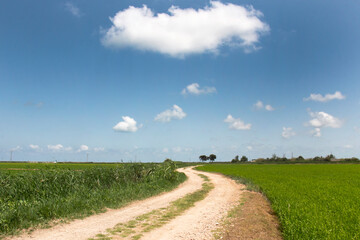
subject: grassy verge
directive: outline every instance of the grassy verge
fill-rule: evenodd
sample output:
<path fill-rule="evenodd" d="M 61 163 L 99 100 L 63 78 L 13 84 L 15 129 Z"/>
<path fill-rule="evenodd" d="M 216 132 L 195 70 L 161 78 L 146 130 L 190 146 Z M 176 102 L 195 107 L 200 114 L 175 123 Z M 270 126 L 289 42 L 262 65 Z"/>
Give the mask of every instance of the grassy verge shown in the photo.
<path fill-rule="evenodd" d="M 326 164 L 308 165 L 218 165 L 208 165 L 198 168 L 201 170 L 216 172 L 220 172 L 227 175 L 239 177 L 250 180 L 254 185 L 259 186 L 260 191 L 264 193 L 271 203 L 272 208 L 280 220 L 284 239 L 360 239 L 360 165 L 356 164 L 352 165 L 330 165 Z"/>
<path fill-rule="evenodd" d="M 170 205 L 166 208 L 158 209 L 142 215 L 137 217 L 129 222 L 117 224 L 113 229 L 108 229 L 108 234 L 100 234 L 90 240 L 101 240 L 110 239 L 115 236 L 120 237 L 123 239 L 131 239 L 136 240 L 141 238 L 143 234 L 152 230 L 160 227 L 167 223 L 181 214 L 188 209 L 194 206 L 195 203 L 199 201 L 204 199 L 207 195 L 214 187 L 213 185 L 205 175 L 199 174 L 204 180 L 204 182 L 201 189 L 192 193 L 190 193 L 185 196 L 170 203 Z"/>
<path fill-rule="evenodd" d="M 0 171 L 0 236 L 13 234 L 20 230 L 45 224 L 57 219 L 68 219 L 84 217 L 94 213 L 105 211 L 105 208 L 118 208 L 132 201 L 145 198 L 172 189 L 185 180 L 186 176 L 175 171 L 175 164 L 171 163 L 165 164 L 128 164 L 111 167 L 101 167 L 87 168 L 80 170 L 63 170 L 55 169 L 32 171 L 23 171 L 17 174 L 13 174 Z"/>

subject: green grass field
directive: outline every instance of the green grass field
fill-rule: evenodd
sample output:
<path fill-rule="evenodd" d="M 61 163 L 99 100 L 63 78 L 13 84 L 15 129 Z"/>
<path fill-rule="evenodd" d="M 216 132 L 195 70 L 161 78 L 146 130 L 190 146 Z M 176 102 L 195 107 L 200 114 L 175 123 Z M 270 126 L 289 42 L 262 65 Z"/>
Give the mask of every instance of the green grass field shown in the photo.
<path fill-rule="evenodd" d="M 267 197 L 270 201 L 273 209 L 279 217 L 282 228 L 284 239 L 336 239 L 340 240 L 351 239 L 360 239 L 360 165 L 356 164 L 348 164 L 330 165 L 326 164 L 308 165 L 260 165 L 218 164 L 208 164 L 197 169 L 214 172 L 219 172 L 233 177 L 242 178 L 244 182 L 255 184 Z"/>
<path fill-rule="evenodd" d="M 24 163 L 0 163 L 0 237 L 17 232 L 18 230 L 45 224 L 52 220 L 61 219 L 68 219 L 82 217 L 98 212 L 102 212 L 107 208 L 118 208 L 132 201 L 145 198 L 173 188 L 186 179 L 185 175 L 176 171 L 175 163 L 158 164 L 142 164 L 138 163 L 128 164 L 66 164 Z M 22 170 L 8 170 L 15 168 Z"/>

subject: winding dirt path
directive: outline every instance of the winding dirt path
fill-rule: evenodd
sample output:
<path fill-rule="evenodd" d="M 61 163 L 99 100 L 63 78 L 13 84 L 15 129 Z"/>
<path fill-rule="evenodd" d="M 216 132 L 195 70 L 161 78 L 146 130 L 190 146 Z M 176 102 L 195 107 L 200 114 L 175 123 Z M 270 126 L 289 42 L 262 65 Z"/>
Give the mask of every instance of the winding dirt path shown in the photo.
<path fill-rule="evenodd" d="M 113 228 L 116 224 L 128 222 L 138 216 L 149 212 L 156 209 L 167 207 L 171 202 L 197 190 L 201 189 L 203 181 L 198 175 L 199 172 L 189 168 L 178 170 L 188 175 L 188 180 L 183 183 L 176 189 L 170 192 L 166 193 L 140 201 L 134 202 L 123 208 L 115 210 L 108 210 L 107 212 L 92 216 L 79 220 L 75 220 L 67 224 L 57 225 L 49 229 L 38 229 L 31 233 L 11 238 L 13 240 L 21 239 L 54 240 L 70 240 L 74 239 L 78 240 L 91 238 L 100 233 L 106 233 L 106 229 Z M 218 174 L 201 172 L 201 174 L 208 176 L 215 187 L 204 200 L 197 202 L 195 206 L 187 211 L 182 215 L 160 228 L 153 230 L 145 235 L 140 239 L 154 239 L 158 240 L 163 239 L 190 239 L 194 240 L 201 239 L 212 239 L 212 230 L 216 228 L 218 224 L 232 206 L 237 203 L 241 195 L 241 190 L 242 186 L 227 178 Z"/>

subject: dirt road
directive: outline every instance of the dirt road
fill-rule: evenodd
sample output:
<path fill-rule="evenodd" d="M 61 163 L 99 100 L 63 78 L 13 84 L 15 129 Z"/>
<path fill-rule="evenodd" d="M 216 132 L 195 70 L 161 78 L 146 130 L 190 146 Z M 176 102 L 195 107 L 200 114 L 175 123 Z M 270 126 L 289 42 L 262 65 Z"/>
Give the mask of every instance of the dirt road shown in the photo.
<path fill-rule="evenodd" d="M 78 240 L 91 238 L 100 233 L 106 233 L 106 229 L 113 228 L 116 224 L 128 222 L 140 215 L 168 206 L 170 202 L 185 196 L 186 194 L 194 192 L 202 188 L 203 179 L 198 176 L 198 172 L 190 168 L 179 169 L 188 176 L 188 180 L 182 184 L 175 190 L 144 200 L 135 202 L 123 208 L 115 210 L 109 210 L 104 213 L 73 221 L 67 224 L 58 225 L 49 229 L 40 229 L 35 231 L 30 234 L 25 234 L 10 239 L 30 239 L 45 240 L 76 239 Z M 212 239 L 212 230 L 216 228 L 221 220 L 232 206 L 237 203 L 241 195 L 241 185 L 237 184 L 233 181 L 221 175 L 201 172 L 206 175 L 214 185 L 214 188 L 205 199 L 198 202 L 191 208 L 178 217 L 161 227 L 145 234 L 141 239 L 190 239 L 194 240 L 199 239 Z"/>

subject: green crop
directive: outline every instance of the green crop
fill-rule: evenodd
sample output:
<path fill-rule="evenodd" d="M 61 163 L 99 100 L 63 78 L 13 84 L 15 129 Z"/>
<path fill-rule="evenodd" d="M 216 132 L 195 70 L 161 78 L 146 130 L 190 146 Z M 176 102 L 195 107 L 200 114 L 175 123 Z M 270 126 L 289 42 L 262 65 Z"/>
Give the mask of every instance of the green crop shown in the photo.
<path fill-rule="evenodd" d="M 176 167 L 174 163 L 168 163 L 164 164 L 132 164 L 114 165 L 111 167 L 88 167 L 80 170 L 68 169 L 56 169 L 52 168 L 29 171 L 18 171 L 15 175 L 9 171 L 0 171 L 0 235 L 10 234 L 22 229 L 45 223 L 55 219 L 72 218 L 84 217 L 93 213 L 104 211 L 107 208 L 115 208 L 120 207 L 133 200 L 142 199 L 173 188 L 185 179 L 185 175 L 175 171 Z"/>
<path fill-rule="evenodd" d="M 318 240 L 323 239 L 332 239 L 336 240 L 353 239 L 360 239 L 360 165 L 355 164 L 341 165 L 329 165 L 325 164 L 317 165 L 254 165 L 214 164 L 199 167 L 200 170 L 218 172 L 235 177 L 242 178 L 256 186 L 263 192 L 270 201 L 273 209 L 278 216 L 282 227 L 283 235 L 285 239 L 314 239 Z"/>

